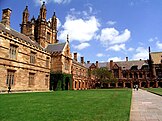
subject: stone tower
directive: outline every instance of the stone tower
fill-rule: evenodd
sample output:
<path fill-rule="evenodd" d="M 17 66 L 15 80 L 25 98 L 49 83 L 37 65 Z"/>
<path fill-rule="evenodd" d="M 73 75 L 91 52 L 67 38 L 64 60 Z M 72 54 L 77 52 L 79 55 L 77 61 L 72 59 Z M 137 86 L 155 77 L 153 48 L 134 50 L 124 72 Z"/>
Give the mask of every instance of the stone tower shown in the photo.
<path fill-rule="evenodd" d="M 34 15 L 33 17 L 29 22 L 29 14 L 27 5 L 23 13 L 23 17 L 21 27 L 21 33 L 22 33 L 28 36 L 34 41 L 38 42 L 43 48 L 47 47 L 48 44 L 53 44 L 58 42 L 57 37 L 57 19 L 55 13 L 54 11 L 54 13 L 51 19 L 52 20 L 47 21 L 46 18 L 46 14 L 47 10 L 46 9 L 45 3 L 44 1 L 40 9 L 40 12 L 37 19 L 34 18 Z"/>

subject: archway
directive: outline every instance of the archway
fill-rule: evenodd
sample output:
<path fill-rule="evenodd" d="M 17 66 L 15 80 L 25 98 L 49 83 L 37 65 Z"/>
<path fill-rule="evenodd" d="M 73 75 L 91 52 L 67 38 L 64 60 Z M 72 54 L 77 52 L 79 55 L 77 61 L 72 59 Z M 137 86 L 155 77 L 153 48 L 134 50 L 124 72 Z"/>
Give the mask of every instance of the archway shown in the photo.
<path fill-rule="evenodd" d="M 130 88 L 131 88 L 131 83 L 127 83 L 129 82 L 125 83 L 125 87 Z"/>
<path fill-rule="evenodd" d="M 110 83 L 110 87 L 114 87 L 113 88 L 115 87 L 115 83 Z"/>
<path fill-rule="evenodd" d="M 121 82 L 119 82 L 118 85 L 118 87 L 121 87 L 119 88 L 123 87 L 123 83 Z"/>
<path fill-rule="evenodd" d="M 150 87 L 154 87 L 155 83 L 154 82 L 150 82 Z"/>
<path fill-rule="evenodd" d="M 70 81 L 69 77 L 66 77 L 65 82 L 65 90 L 68 90 L 69 88 L 69 81 Z"/>
<path fill-rule="evenodd" d="M 141 85 L 141 87 L 146 87 L 146 82 L 142 82 Z"/>
<path fill-rule="evenodd" d="M 158 82 L 158 87 L 162 87 L 162 82 Z"/>

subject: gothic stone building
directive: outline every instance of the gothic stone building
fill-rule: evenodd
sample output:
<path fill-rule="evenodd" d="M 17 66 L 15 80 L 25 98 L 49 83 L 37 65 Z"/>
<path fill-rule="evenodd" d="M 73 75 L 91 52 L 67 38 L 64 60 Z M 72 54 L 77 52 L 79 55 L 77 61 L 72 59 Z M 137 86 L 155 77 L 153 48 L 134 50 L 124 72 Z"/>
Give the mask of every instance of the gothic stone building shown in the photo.
<path fill-rule="evenodd" d="M 101 62 L 96 61 L 96 63 L 90 63 L 90 61 L 84 62 L 84 57 L 81 57 L 80 63 L 77 59 L 77 53 L 74 53 L 74 60 L 70 51 L 69 40 L 68 35 L 66 42 L 60 44 L 57 38 L 57 19 L 55 13 L 53 15 L 51 21 L 46 21 L 46 7 L 44 2 L 40 8 L 40 12 L 37 18 L 32 17 L 29 21 L 29 13 L 27 5 L 23 12 L 22 23 L 20 24 L 21 28 L 21 34 L 10 27 L 10 20 L 11 10 L 8 8 L 3 10 L 2 19 L 0 23 L 0 87 L 0 91 L 7 91 L 10 85 L 12 91 L 36 91 L 59 90 L 67 90 L 71 89 L 76 90 L 81 90 L 95 88 L 97 81 L 95 77 L 89 72 L 94 69 L 102 67 L 106 67 L 113 73 L 114 77 L 118 79 L 118 81 L 114 83 L 115 82 L 108 83 L 106 87 L 131 87 L 135 84 L 139 84 L 139 87 L 161 87 L 162 83 L 162 52 L 149 52 L 149 60 L 128 61 L 126 57 L 126 61 L 118 62 L 112 62 L 114 61 L 99 63 Z"/>
<path fill-rule="evenodd" d="M 47 13 L 46 7 L 44 2 L 40 9 L 39 17 L 36 20 L 34 17 L 29 21 L 29 13 L 27 5 L 23 12 L 22 23 L 20 24 L 21 28 L 21 34 L 10 27 L 10 20 L 11 10 L 8 8 L 3 10 L 2 19 L 0 23 L 0 83 L 0 91 L 7 91 L 9 85 L 12 91 L 35 91 L 56 90 L 81 89 L 88 89 L 88 78 L 86 74 L 87 68 L 82 64 L 78 62 L 73 60 L 70 51 L 69 41 L 67 36 L 67 41 L 64 43 L 60 43 L 57 39 L 57 19 L 55 13 L 53 15 L 51 21 L 46 21 L 46 11 Z M 75 69 L 80 70 L 82 77 L 81 76 L 77 78 Z"/>
<path fill-rule="evenodd" d="M 129 61 L 127 56 L 125 61 L 113 62 L 113 60 L 110 60 L 110 62 L 105 62 L 99 63 L 97 60 L 96 63 L 91 63 L 88 61 L 86 65 L 87 69 L 88 67 L 90 71 L 101 67 L 107 67 L 112 73 L 115 79 L 116 77 L 117 81 L 118 82 L 112 82 L 106 83 L 103 85 L 107 88 L 108 87 L 124 87 L 131 88 L 134 86 L 132 85 L 138 84 L 140 88 L 143 87 L 148 87 L 146 88 L 152 87 L 156 88 L 158 87 L 162 87 L 162 52 L 151 52 L 149 53 L 150 57 L 149 60 L 135 60 Z M 97 84 L 98 84 L 97 80 L 91 73 L 91 79 L 96 82 L 94 83 Z M 97 85 L 93 86 L 95 87 Z"/>

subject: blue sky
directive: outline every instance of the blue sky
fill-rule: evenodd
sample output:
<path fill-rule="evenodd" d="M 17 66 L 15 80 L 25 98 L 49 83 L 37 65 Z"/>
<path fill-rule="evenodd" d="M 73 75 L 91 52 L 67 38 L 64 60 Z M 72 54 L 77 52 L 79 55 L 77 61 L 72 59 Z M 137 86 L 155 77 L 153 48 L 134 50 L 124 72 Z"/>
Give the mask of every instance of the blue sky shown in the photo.
<path fill-rule="evenodd" d="M 66 41 L 66 35 L 69 34 L 70 44 L 71 48 L 71 52 L 78 52 L 78 56 L 84 56 L 85 60 L 86 61 L 90 60 L 91 62 L 100 61 L 109 61 L 112 59 L 115 61 L 119 61 L 124 60 L 128 56 L 129 60 L 148 59 L 148 47 L 150 46 L 152 51 L 162 51 L 162 0 L 44 0 L 46 2 L 47 14 L 47 19 L 50 19 L 55 11 L 58 19 L 58 39 L 62 42 Z M 22 13 L 27 4 L 30 14 L 30 20 L 34 15 L 36 19 L 38 16 L 40 7 L 43 0 L 4 0 L 0 0 L 0 7 L 1 9 L 0 16 L 2 16 L 2 9 L 8 8 L 12 9 L 11 20 L 11 27 L 20 32 L 20 27 L 19 25 L 22 21 Z"/>

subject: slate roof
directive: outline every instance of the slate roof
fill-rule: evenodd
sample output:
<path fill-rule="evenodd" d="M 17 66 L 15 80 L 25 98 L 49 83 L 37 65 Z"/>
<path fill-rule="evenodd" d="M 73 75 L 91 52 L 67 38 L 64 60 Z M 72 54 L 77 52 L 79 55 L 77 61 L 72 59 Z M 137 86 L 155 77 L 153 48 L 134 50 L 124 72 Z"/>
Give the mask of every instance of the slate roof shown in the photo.
<path fill-rule="evenodd" d="M 138 69 L 141 69 L 143 65 L 147 65 L 146 60 L 135 60 L 133 61 L 127 61 L 115 62 L 118 66 L 122 68 L 122 70 L 127 70 L 131 69 L 132 66 L 137 66 Z"/>
<path fill-rule="evenodd" d="M 15 38 L 15 39 L 18 38 L 25 42 L 38 48 L 44 50 L 43 47 L 40 46 L 37 42 L 32 40 L 27 36 L 21 33 L 16 31 L 11 28 L 7 28 L 6 26 L 1 23 L 0 24 L 0 31 L 4 32 L 2 33 L 7 33 Z"/>
<path fill-rule="evenodd" d="M 84 64 L 84 65 L 77 61 L 73 59 L 72 62 L 76 64 L 82 66 L 80 67 L 88 68 L 90 68 L 85 65 L 87 64 Z"/>
<path fill-rule="evenodd" d="M 137 66 L 138 69 L 141 69 L 143 65 L 144 66 L 147 66 L 148 64 L 146 60 L 134 60 L 132 61 L 125 61 L 113 62 L 113 63 L 118 65 L 118 66 L 122 68 L 122 70 L 127 70 L 131 69 L 132 66 Z M 100 63 L 99 61 L 99 67 L 108 67 L 109 70 L 110 68 L 110 62 L 102 62 Z M 85 64 L 85 65 L 88 69 L 93 63 L 88 63 L 90 64 Z M 93 64 L 97 65 L 96 64 L 96 63 Z"/>
<path fill-rule="evenodd" d="M 55 44 L 49 44 L 46 48 L 47 51 L 51 53 L 56 52 L 62 52 L 66 44 L 67 43 L 57 43 Z"/>

